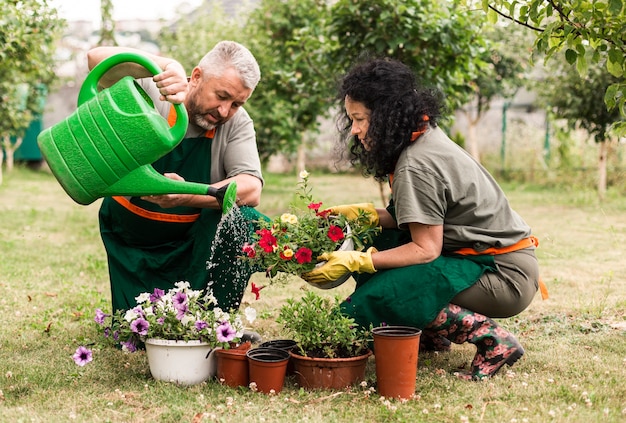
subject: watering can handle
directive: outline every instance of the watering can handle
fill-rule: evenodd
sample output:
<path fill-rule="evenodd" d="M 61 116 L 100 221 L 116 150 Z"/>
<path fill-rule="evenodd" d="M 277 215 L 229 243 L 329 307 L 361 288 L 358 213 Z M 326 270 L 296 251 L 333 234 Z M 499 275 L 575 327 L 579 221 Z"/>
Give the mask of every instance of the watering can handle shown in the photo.
<path fill-rule="evenodd" d="M 113 55 L 103 60 L 99 63 L 90 71 L 82 85 L 79 93 L 77 102 L 79 106 L 94 97 L 98 94 L 98 83 L 101 78 L 108 70 L 117 65 L 123 63 L 131 62 L 139 64 L 143 66 L 154 75 L 161 73 L 162 71 L 154 61 L 145 56 L 135 53 L 126 52 Z M 183 104 L 173 104 L 177 115 L 176 122 L 170 131 L 174 139 L 178 140 L 182 139 L 187 129 L 188 119 L 185 108 Z"/>

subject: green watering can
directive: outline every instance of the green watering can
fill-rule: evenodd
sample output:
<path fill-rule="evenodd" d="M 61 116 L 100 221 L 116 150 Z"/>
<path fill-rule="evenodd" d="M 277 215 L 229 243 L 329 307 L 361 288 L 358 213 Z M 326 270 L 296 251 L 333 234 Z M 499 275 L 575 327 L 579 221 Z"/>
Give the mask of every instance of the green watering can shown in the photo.
<path fill-rule="evenodd" d="M 225 214 L 235 205 L 237 185 L 233 182 L 219 189 L 204 184 L 172 180 L 158 173 L 150 164 L 175 148 L 185 135 L 189 123 L 185 107 L 181 104 L 174 105 L 177 119 L 173 127 L 158 113 L 149 97 L 131 76 L 126 76 L 110 87 L 98 92 L 97 84 L 104 73 L 114 66 L 126 62 L 139 63 L 155 75 L 162 71 L 150 58 L 133 53 L 122 53 L 107 58 L 94 67 L 85 80 L 79 93 L 77 110 L 66 119 L 40 133 L 38 137 L 38 145 L 53 174 L 70 197 L 79 204 L 87 205 L 102 197 L 119 195 L 124 196 L 140 196 L 170 194 L 189 194 L 210 195 L 217 199 Z"/>

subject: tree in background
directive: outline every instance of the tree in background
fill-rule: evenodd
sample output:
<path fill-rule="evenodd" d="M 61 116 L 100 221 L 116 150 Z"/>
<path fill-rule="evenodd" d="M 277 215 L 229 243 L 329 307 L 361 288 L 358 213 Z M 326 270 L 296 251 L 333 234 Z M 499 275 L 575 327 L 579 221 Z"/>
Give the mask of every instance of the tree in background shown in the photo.
<path fill-rule="evenodd" d="M 488 111 L 493 100 L 498 97 L 505 99 L 511 99 L 518 90 L 526 84 L 530 65 L 528 60 L 523 60 L 527 55 L 527 31 L 509 26 L 484 26 L 484 33 L 488 47 L 483 52 L 482 61 L 487 64 L 470 83 L 473 93 L 473 97 L 461 110 L 467 118 L 468 126 L 465 148 L 475 159 L 480 161 L 480 152 L 476 135 L 476 127 Z"/>
<path fill-rule="evenodd" d="M 63 28 L 64 21 L 57 16 L 56 11 L 49 6 L 46 0 L 11 0 L 4 2 L 0 19 L 0 117 L 0 141 L 0 183 L 3 158 L 2 148 L 7 156 L 7 170 L 9 170 L 13 160 L 13 153 L 21 143 L 25 132 L 34 116 L 43 112 L 44 103 L 41 98 L 45 95 L 45 89 L 56 79 L 54 57 L 56 42 Z"/>
<path fill-rule="evenodd" d="M 337 38 L 338 48 L 333 52 L 332 59 L 341 72 L 345 72 L 362 53 L 395 58 L 412 68 L 423 85 L 439 88 L 445 94 L 448 110 L 455 111 L 468 101 L 473 92 L 470 82 L 477 78 L 485 64 L 482 59 L 487 48 L 482 31 L 485 18 L 479 11 L 473 10 L 463 1 L 411 0 L 400 2 L 393 0 L 340 0 L 333 6 L 329 37 Z"/>
<path fill-rule="evenodd" d="M 608 145 L 612 139 L 610 127 L 620 120 L 620 114 L 617 108 L 608 110 L 603 101 L 604 95 L 608 87 L 618 83 L 618 79 L 606 71 L 605 63 L 600 62 L 590 64 L 584 76 L 580 75 L 576 70 L 562 60 L 554 60 L 550 72 L 539 85 L 537 91 L 541 99 L 553 113 L 554 115 L 566 120 L 570 128 L 582 128 L 592 135 L 599 146 L 598 165 L 598 183 L 597 187 L 599 198 L 604 198 L 606 192 L 607 178 Z"/>
<path fill-rule="evenodd" d="M 112 16 L 114 7 L 113 6 L 112 0 L 100 0 L 101 20 L 100 38 L 97 45 L 107 46 L 105 45 L 112 46 L 118 45 L 115 39 L 115 22 Z"/>
<path fill-rule="evenodd" d="M 319 118 L 326 116 L 330 110 L 333 87 L 332 62 L 328 53 L 335 43 L 327 35 L 327 20 L 331 13 L 327 0 L 302 0 L 296 1 L 274 0 L 262 0 L 258 8 L 252 11 L 246 29 L 249 46 L 257 58 L 262 72 L 262 78 L 248 108 L 255 122 L 260 153 L 264 162 L 273 154 L 282 153 L 288 156 L 298 152 L 297 169 L 304 169 L 304 136 L 309 131 L 316 133 L 319 127 Z"/>
<path fill-rule="evenodd" d="M 220 0 L 209 0 L 191 14 L 187 16 L 179 16 L 174 25 L 164 28 L 159 34 L 158 41 L 162 55 L 177 59 L 189 73 L 198 64 L 202 57 L 220 41 L 225 40 L 231 40 L 239 42 L 249 47 L 242 32 L 246 19 L 246 8 L 244 3 L 236 12 L 234 16 L 227 16 Z"/>
<path fill-rule="evenodd" d="M 608 0 L 604 1 L 588 0 L 565 1 L 547 0 L 482 0 L 482 7 L 487 13 L 490 21 L 495 22 L 500 16 L 531 29 L 537 33 L 534 48 L 536 53 L 544 54 L 547 61 L 557 52 L 564 51 L 564 57 L 569 64 L 575 67 L 579 74 L 584 78 L 592 64 L 602 64 L 615 79 L 603 92 L 603 100 L 609 109 L 617 108 L 622 118 L 614 126 L 617 134 L 622 136 L 626 134 L 626 83 L 623 79 L 626 75 L 626 17 L 624 13 L 624 4 L 622 0 Z"/>

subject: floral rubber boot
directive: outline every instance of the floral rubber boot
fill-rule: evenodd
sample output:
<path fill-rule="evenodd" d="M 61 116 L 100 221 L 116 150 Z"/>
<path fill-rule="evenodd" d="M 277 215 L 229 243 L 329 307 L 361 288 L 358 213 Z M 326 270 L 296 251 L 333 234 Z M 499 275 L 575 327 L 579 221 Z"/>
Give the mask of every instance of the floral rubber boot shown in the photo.
<path fill-rule="evenodd" d="M 449 340 L 433 331 L 428 329 L 423 329 L 420 338 L 419 352 L 448 352 L 451 348 L 451 344 Z"/>
<path fill-rule="evenodd" d="M 524 353 L 523 348 L 512 334 L 498 325 L 495 321 L 483 315 L 463 308 L 453 304 L 448 304 L 439 314 L 435 320 L 426 326 L 426 330 L 432 331 L 454 343 L 461 344 L 467 342 L 476 345 L 477 351 L 472 363 L 471 374 L 458 374 L 460 378 L 468 380 L 480 380 L 494 376 L 505 364 L 512 366 Z"/>

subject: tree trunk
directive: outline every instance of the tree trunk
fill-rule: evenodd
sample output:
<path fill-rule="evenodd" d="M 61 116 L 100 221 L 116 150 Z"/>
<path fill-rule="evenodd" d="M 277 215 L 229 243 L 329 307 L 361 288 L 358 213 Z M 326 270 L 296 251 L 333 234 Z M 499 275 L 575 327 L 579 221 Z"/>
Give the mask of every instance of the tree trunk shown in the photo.
<path fill-rule="evenodd" d="M 480 155 L 478 146 L 478 142 L 476 138 L 476 132 L 477 120 L 472 119 L 468 119 L 468 133 L 466 142 L 466 146 L 467 150 L 470 154 L 470 155 L 476 159 L 476 161 L 480 162 Z"/>
<path fill-rule="evenodd" d="M 605 140 L 599 143 L 598 171 L 598 193 L 600 200 L 604 200 L 606 192 L 607 176 L 608 148 L 608 144 Z"/>
<path fill-rule="evenodd" d="M 23 137 L 17 138 L 15 143 L 11 143 L 10 136 L 5 136 L 2 144 L 5 152 L 6 160 L 6 170 L 8 174 L 13 170 L 14 166 L 14 153 L 21 145 L 23 141 Z"/>

